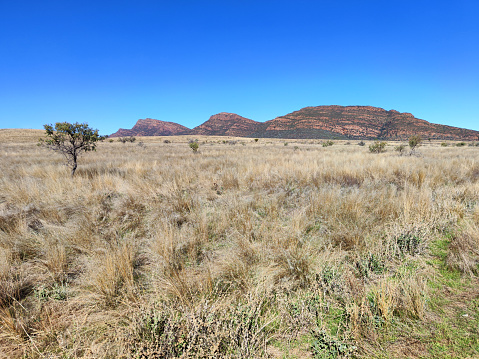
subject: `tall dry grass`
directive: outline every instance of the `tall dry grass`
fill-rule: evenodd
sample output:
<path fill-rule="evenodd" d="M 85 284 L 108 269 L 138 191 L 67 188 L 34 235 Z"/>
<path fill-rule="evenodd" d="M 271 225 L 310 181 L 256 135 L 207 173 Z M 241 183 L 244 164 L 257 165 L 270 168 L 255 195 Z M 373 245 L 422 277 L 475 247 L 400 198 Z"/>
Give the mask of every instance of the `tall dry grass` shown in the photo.
<path fill-rule="evenodd" d="M 401 318 L 421 321 L 427 318 L 430 245 L 448 231 L 455 232 L 445 264 L 467 275 L 477 275 L 479 222 L 479 150 L 474 147 L 454 148 L 431 144 L 420 148 L 421 156 L 400 156 L 391 149 L 384 154 L 370 154 L 366 147 L 341 143 L 325 148 L 317 141 L 283 141 L 239 139 L 236 145 L 223 144 L 223 138 L 199 138 L 200 148 L 195 156 L 187 145 L 188 137 L 176 137 L 168 144 L 161 138 L 142 138 L 144 145 L 103 142 L 96 152 L 82 156 L 76 176 L 71 179 L 60 155 L 36 147 L 34 142 L 3 141 L 0 149 L 0 350 L 8 357 L 168 357 L 262 357 L 278 355 L 279 348 L 310 334 L 333 352 L 340 341 L 355 349 L 355 355 L 371 354 L 380 331 Z M 299 357 L 320 352 L 307 346 L 301 349 Z M 342 318 L 335 326 L 331 312 Z"/>

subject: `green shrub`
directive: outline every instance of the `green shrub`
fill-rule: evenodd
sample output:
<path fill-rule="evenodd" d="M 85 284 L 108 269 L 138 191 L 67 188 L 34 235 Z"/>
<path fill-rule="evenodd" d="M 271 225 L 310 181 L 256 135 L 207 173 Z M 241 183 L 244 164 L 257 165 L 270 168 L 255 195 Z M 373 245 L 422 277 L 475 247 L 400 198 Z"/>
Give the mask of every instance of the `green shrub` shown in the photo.
<path fill-rule="evenodd" d="M 189 147 L 191 148 L 194 153 L 197 153 L 199 146 L 198 142 L 193 141 L 189 143 Z"/>
<path fill-rule="evenodd" d="M 370 145 L 369 147 L 369 151 L 372 153 L 382 153 L 386 151 L 385 146 L 386 148 L 387 142 L 377 141 L 375 141 L 374 144 Z"/>
<path fill-rule="evenodd" d="M 417 147 L 421 145 L 422 141 L 422 139 L 420 135 L 414 135 L 409 138 L 409 143 L 408 141 L 409 146 L 411 149 L 411 151 L 414 151 Z"/>
<path fill-rule="evenodd" d="M 449 144 L 445 142 L 442 142 L 441 145 L 443 147 L 447 147 Z"/>
<path fill-rule="evenodd" d="M 460 143 L 456 143 L 455 146 L 458 147 L 462 147 L 466 145 L 466 143 L 464 142 L 458 142 Z"/>
<path fill-rule="evenodd" d="M 328 147 L 333 145 L 335 143 L 331 140 L 326 140 L 328 141 L 321 142 L 322 146 L 324 147 Z"/>
<path fill-rule="evenodd" d="M 366 143 L 363 141 L 361 141 L 357 144 L 360 146 L 365 146 Z"/>

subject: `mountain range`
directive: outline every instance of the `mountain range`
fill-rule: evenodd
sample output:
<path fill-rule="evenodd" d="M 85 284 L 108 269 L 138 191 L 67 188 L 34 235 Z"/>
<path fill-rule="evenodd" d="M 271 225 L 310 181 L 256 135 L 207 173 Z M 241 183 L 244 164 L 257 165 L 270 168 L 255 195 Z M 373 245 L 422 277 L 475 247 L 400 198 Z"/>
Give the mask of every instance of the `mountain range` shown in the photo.
<path fill-rule="evenodd" d="M 192 129 L 173 122 L 167 122 L 148 118 L 138 120 L 132 129 L 120 129 L 109 137 L 140 136 L 200 135 L 264 138 L 337 139 L 377 139 L 404 140 L 413 135 L 419 135 L 426 139 L 455 140 L 479 140 L 479 131 L 431 123 L 415 117 L 411 114 L 369 106 L 342 106 L 333 105 L 327 106 L 307 107 L 265 122 L 259 122 L 231 113 L 223 112 L 212 116 L 204 123 Z"/>

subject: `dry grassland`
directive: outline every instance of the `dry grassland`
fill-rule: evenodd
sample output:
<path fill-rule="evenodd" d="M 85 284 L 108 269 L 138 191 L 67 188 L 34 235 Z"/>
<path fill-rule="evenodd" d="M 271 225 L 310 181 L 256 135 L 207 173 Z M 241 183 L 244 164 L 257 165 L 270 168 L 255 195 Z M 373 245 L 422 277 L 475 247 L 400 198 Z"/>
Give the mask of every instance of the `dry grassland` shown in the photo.
<path fill-rule="evenodd" d="M 198 155 L 187 146 L 188 137 L 160 138 L 137 138 L 137 143 L 102 142 L 96 152 L 82 156 L 76 175 L 72 180 L 61 156 L 10 133 L 0 132 L 0 358 L 330 358 L 362 357 L 367 358 L 449 358 L 478 356 L 479 293 L 477 285 L 479 250 L 479 147 L 442 147 L 437 142 L 420 147 L 418 156 L 399 156 L 391 144 L 385 154 L 370 154 L 367 147 L 338 141 L 332 147 L 322 147 L 318 141 L 270 140 L 236 139 L 236 144 L 222 143 L 233 139 L 202 137 Z"/>

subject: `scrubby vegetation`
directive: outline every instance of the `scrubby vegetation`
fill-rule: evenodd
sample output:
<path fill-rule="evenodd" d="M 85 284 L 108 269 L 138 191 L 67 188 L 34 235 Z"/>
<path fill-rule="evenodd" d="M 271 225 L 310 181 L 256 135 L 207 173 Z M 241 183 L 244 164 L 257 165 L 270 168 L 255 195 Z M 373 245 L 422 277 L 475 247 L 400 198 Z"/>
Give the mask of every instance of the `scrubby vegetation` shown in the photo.
<path fill-rule="evenodd" d="M 173 143 L 164 143 L 161 138 L 144 138 L 147 147 L 125 146 L 117 142 L 100 142 L 98 151 L 86 157 L 73 180 L 65 175 L 61 156 L 35 146 L 35 140 L 21 142 L 2 140 L 0 151 L 0 353 L 9 358 L 306 358 L 466 358 L 479 356 L 479 244 L 479 149 L 475 147 L 443 147 L 438 143 L 422 145 L 422 157 L 399 156 L 394 151 L 370 155 L 367 147 L 341 146 L 322 148 L 321 144 L 290 140 L 295 149 L 279 140 L 251 142 L 244 146 L 223 146 L 216 139 L 202 145 L 202 152 L 192 157 L 187 138 L 175 137 Z"/>
<path fill-rule="evenodd" d="M 369 146 L 369 151 L 372 153 L 382 153 L 386 151 L 387 142 L 381 141 L 375 141 L 374 143 Z"/>

